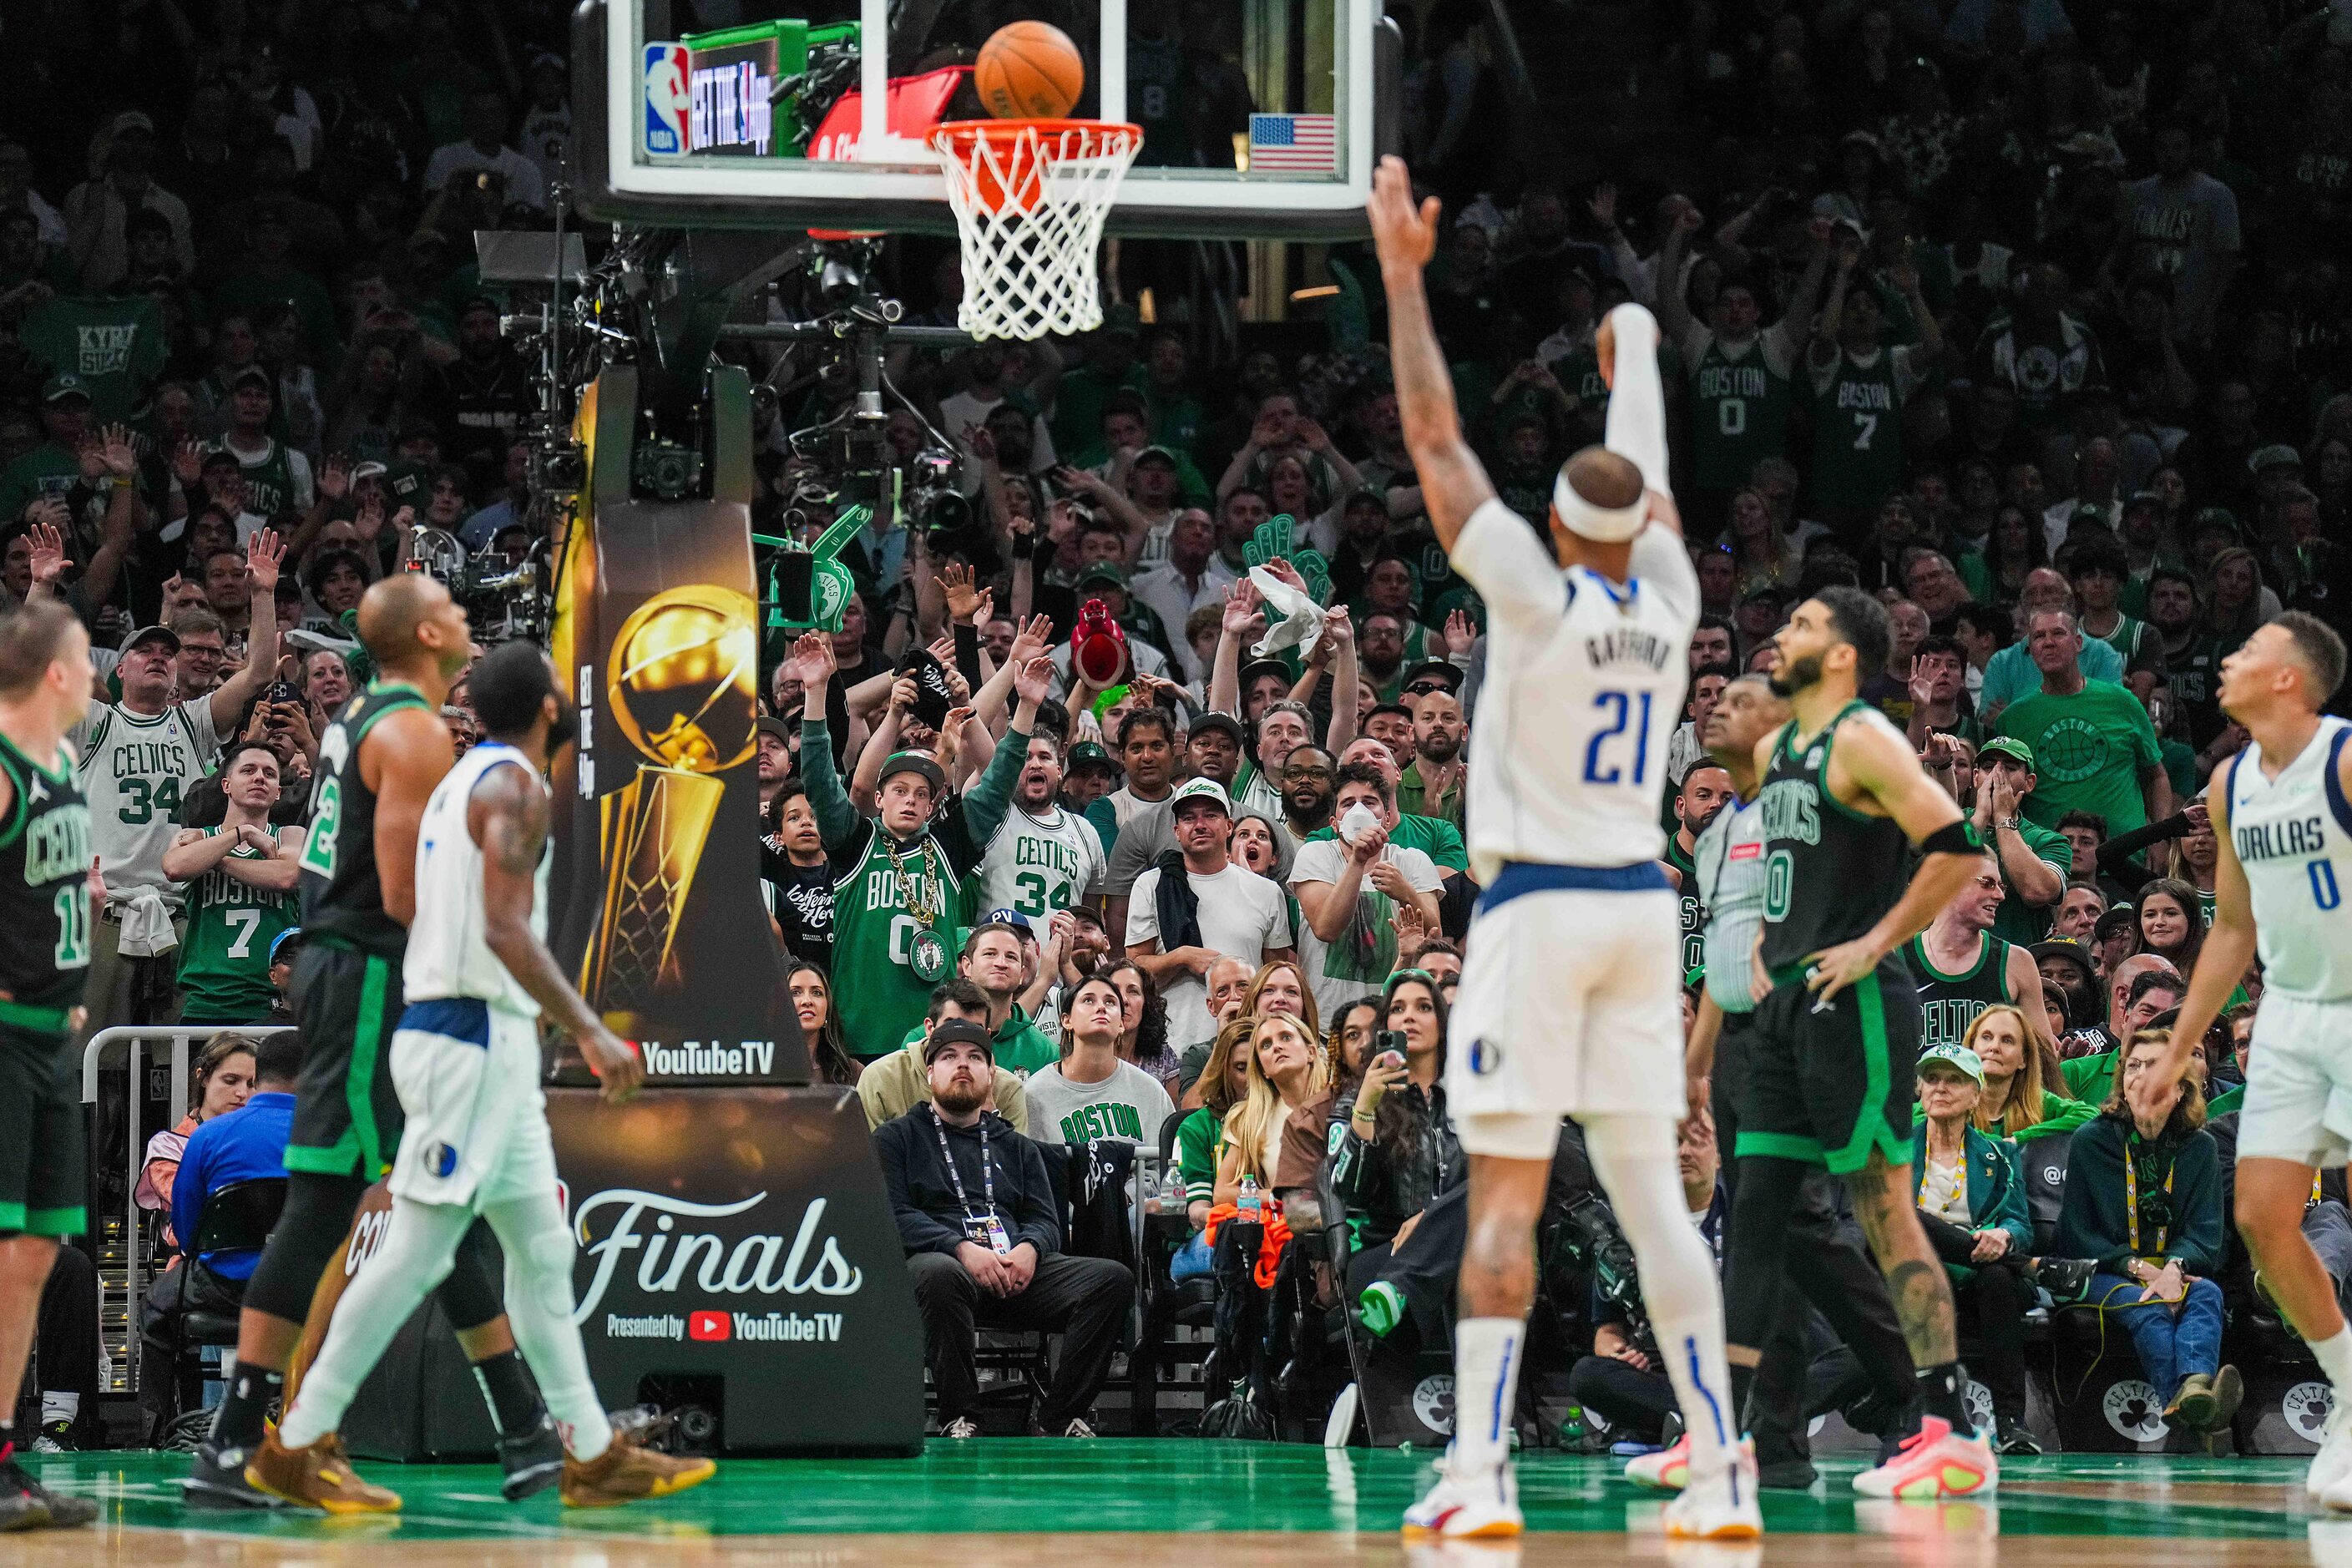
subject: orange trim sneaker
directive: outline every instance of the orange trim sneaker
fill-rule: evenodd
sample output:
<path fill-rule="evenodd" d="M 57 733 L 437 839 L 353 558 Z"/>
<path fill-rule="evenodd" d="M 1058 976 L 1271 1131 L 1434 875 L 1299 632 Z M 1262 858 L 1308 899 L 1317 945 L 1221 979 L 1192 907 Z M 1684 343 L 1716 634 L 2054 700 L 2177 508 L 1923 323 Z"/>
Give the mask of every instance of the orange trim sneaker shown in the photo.
<path fill-rule="evenodd" d="M 249 1458 L 243 1472 L 247 1482 L 259 1490 L 296 1504 L 339 1515 L 394 1512 L 403 1507 L 399 1494 L 366 1481 L 352 1469 L 339 1436 L 331 1433 L 303 1449 L 286 1448 L 273 1426 Z"/>
<path fill-rule="evenodd" d="M 681 1492 L 711 1479 L 716 1474 L 716 1463 L 709 1458 L 667 1456 L 640 1446 L 615 1431 L 607 1449 L 594 1459 L 584 1463 L 566 1456 L 561 1484 L 562 1502 L 569 1507 L 605 1507 Z"/>
<path fill-rule="evenodd" d="M 1687 1434 L 1668 1447 L 1633 1458 L 1624 1466 L 1623 1478 L 1630 1482 L 1652 1489 L 1680 1491 L 1687 1486 L 1692 1447 Z M 1752 1469 L 1754 1463 L 1753 1439 L 1743 1439 L 1738 1451 Z"/>
<path fill-rule="evenodd" d="M 1662 1520 L 1665 1535 L 1674 1539 L 1726 1541 L 1755 1539 L 1762 1534 L 1756 1462 L 1751 1445 L 1744 1443 L 1712 1472 L 1692 1472 L 1682 1490 L 1664 1506 Z"/>
<path fill-rule="evenodd" d="M 1516 1537 L 1523 1531 L 1523 1517 L 1517 1503 L 1515 1473 L 1507 1461 L 1486 1471 L 1454 1469 L 1450 1450 L 1437 1467 L 1438 1478 L 1428 1492 L 1404 1514 L 1402 1531 L 1408 1537 L 1459 1539 Z"/>
<path fill-rule="evenodd" d="M 1959 1436 L 1943 1417 L 1925 1416 L 1919 1431 L 1902 1444 L 1895 1458 L 1854 1477 L 1854 1490 L 1867 1496 L 1920 1501 L 1993 1494 L 1998 1485 L 1998 1465 L 1990 1443 L 1981 1436 Z"/>

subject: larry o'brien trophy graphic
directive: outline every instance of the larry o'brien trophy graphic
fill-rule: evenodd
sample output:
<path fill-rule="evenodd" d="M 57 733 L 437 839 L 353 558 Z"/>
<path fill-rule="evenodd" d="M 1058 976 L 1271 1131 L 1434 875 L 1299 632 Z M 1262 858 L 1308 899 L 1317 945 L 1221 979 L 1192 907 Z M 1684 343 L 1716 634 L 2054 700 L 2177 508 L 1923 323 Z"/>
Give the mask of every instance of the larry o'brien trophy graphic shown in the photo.
<path fill-rule="evenodd" d="M 681 982 L 675 940 L 726 790 L 719 774 L 751 760 L 757 670 L 756 606 L 748 595 L 711 584 L 689 584 L 656 593 L 625 619 L 612 641 L 603 683 L 607 714 L 619 733 L 645 758 L 628 783 L 601 797 L 600 861 L 608 868 L 600 918 L 582 970 L 583 994 L 617 1028 L 634 1037 L 653 1016 L 656 992 Z"/>

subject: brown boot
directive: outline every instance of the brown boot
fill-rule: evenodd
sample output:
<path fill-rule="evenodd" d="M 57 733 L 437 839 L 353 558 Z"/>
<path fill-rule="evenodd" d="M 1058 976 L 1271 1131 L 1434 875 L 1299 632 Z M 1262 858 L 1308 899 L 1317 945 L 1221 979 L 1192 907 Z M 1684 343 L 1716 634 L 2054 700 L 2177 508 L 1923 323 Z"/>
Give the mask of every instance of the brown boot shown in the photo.
<path fill-rule="evenodd" d="M 584 1463 L 566 1456 L 561 1483 L 561 1495 L 566 1507 L 604 1507 L 684 1491 L 710 1479 L 716 1472 L 715 1461 L 706 1458 L 671 1457 L 643 1447 L 616 1431 L 607 1449 L 594 1459 Z"/>
<path fill-rule="evenodd" d="M 396 1493 L 365 1481 L 352 1468 L 338 1435 L 329 1434 L 303 1449 L 285 1447 L 273 1427 L 248 1460 L 244 1474 L 248 1483 L 260 1490 L 299 1505 L 339 1515 L 399 1511 L 403 1501 Z"/>

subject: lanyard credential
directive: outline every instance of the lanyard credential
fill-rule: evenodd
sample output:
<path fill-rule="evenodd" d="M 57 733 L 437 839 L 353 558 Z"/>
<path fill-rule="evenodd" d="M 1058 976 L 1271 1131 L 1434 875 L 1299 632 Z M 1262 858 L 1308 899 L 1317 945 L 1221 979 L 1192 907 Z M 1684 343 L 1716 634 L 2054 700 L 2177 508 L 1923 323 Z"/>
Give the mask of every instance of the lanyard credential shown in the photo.
<path fill-rule="evenodd" d="M 993 1197 L 993 1168 L 984 1119 L 979 1125 L 979 1138 L 983 1171 L 983 1196 L 985 1214 L 973 1214 L 965 1187 L 944 1135 L 944 1124 L 935 1106 L 929 1107 L 935 1135 L 962 1215 L 967 1234 L 1002 1257 L 1009 1255 L 1012 1250 L 1008 1234 L 997 1212 Z"/>

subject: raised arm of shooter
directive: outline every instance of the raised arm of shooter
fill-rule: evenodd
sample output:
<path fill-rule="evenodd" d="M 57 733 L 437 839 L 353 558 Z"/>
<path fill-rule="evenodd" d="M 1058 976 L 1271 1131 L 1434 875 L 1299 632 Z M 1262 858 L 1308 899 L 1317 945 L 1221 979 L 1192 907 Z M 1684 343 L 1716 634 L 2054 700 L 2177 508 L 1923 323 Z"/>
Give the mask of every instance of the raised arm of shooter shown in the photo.
<path fill-rule="evenodd" d="M 1468 517 L 1496 492 L 1462 433 L 1448 366 L 1431 323 L 1423 274 L 1436 247 L 1440 205 L 1434 196 L 1414 203 L 1408 169 L 1400 158 L 1383 157 L 1374 171 L 1372 194 L 1368 207 L 1389 306 L 1392 369 L 1406 441 L 1436 538 L 1450 552 Z"/>

